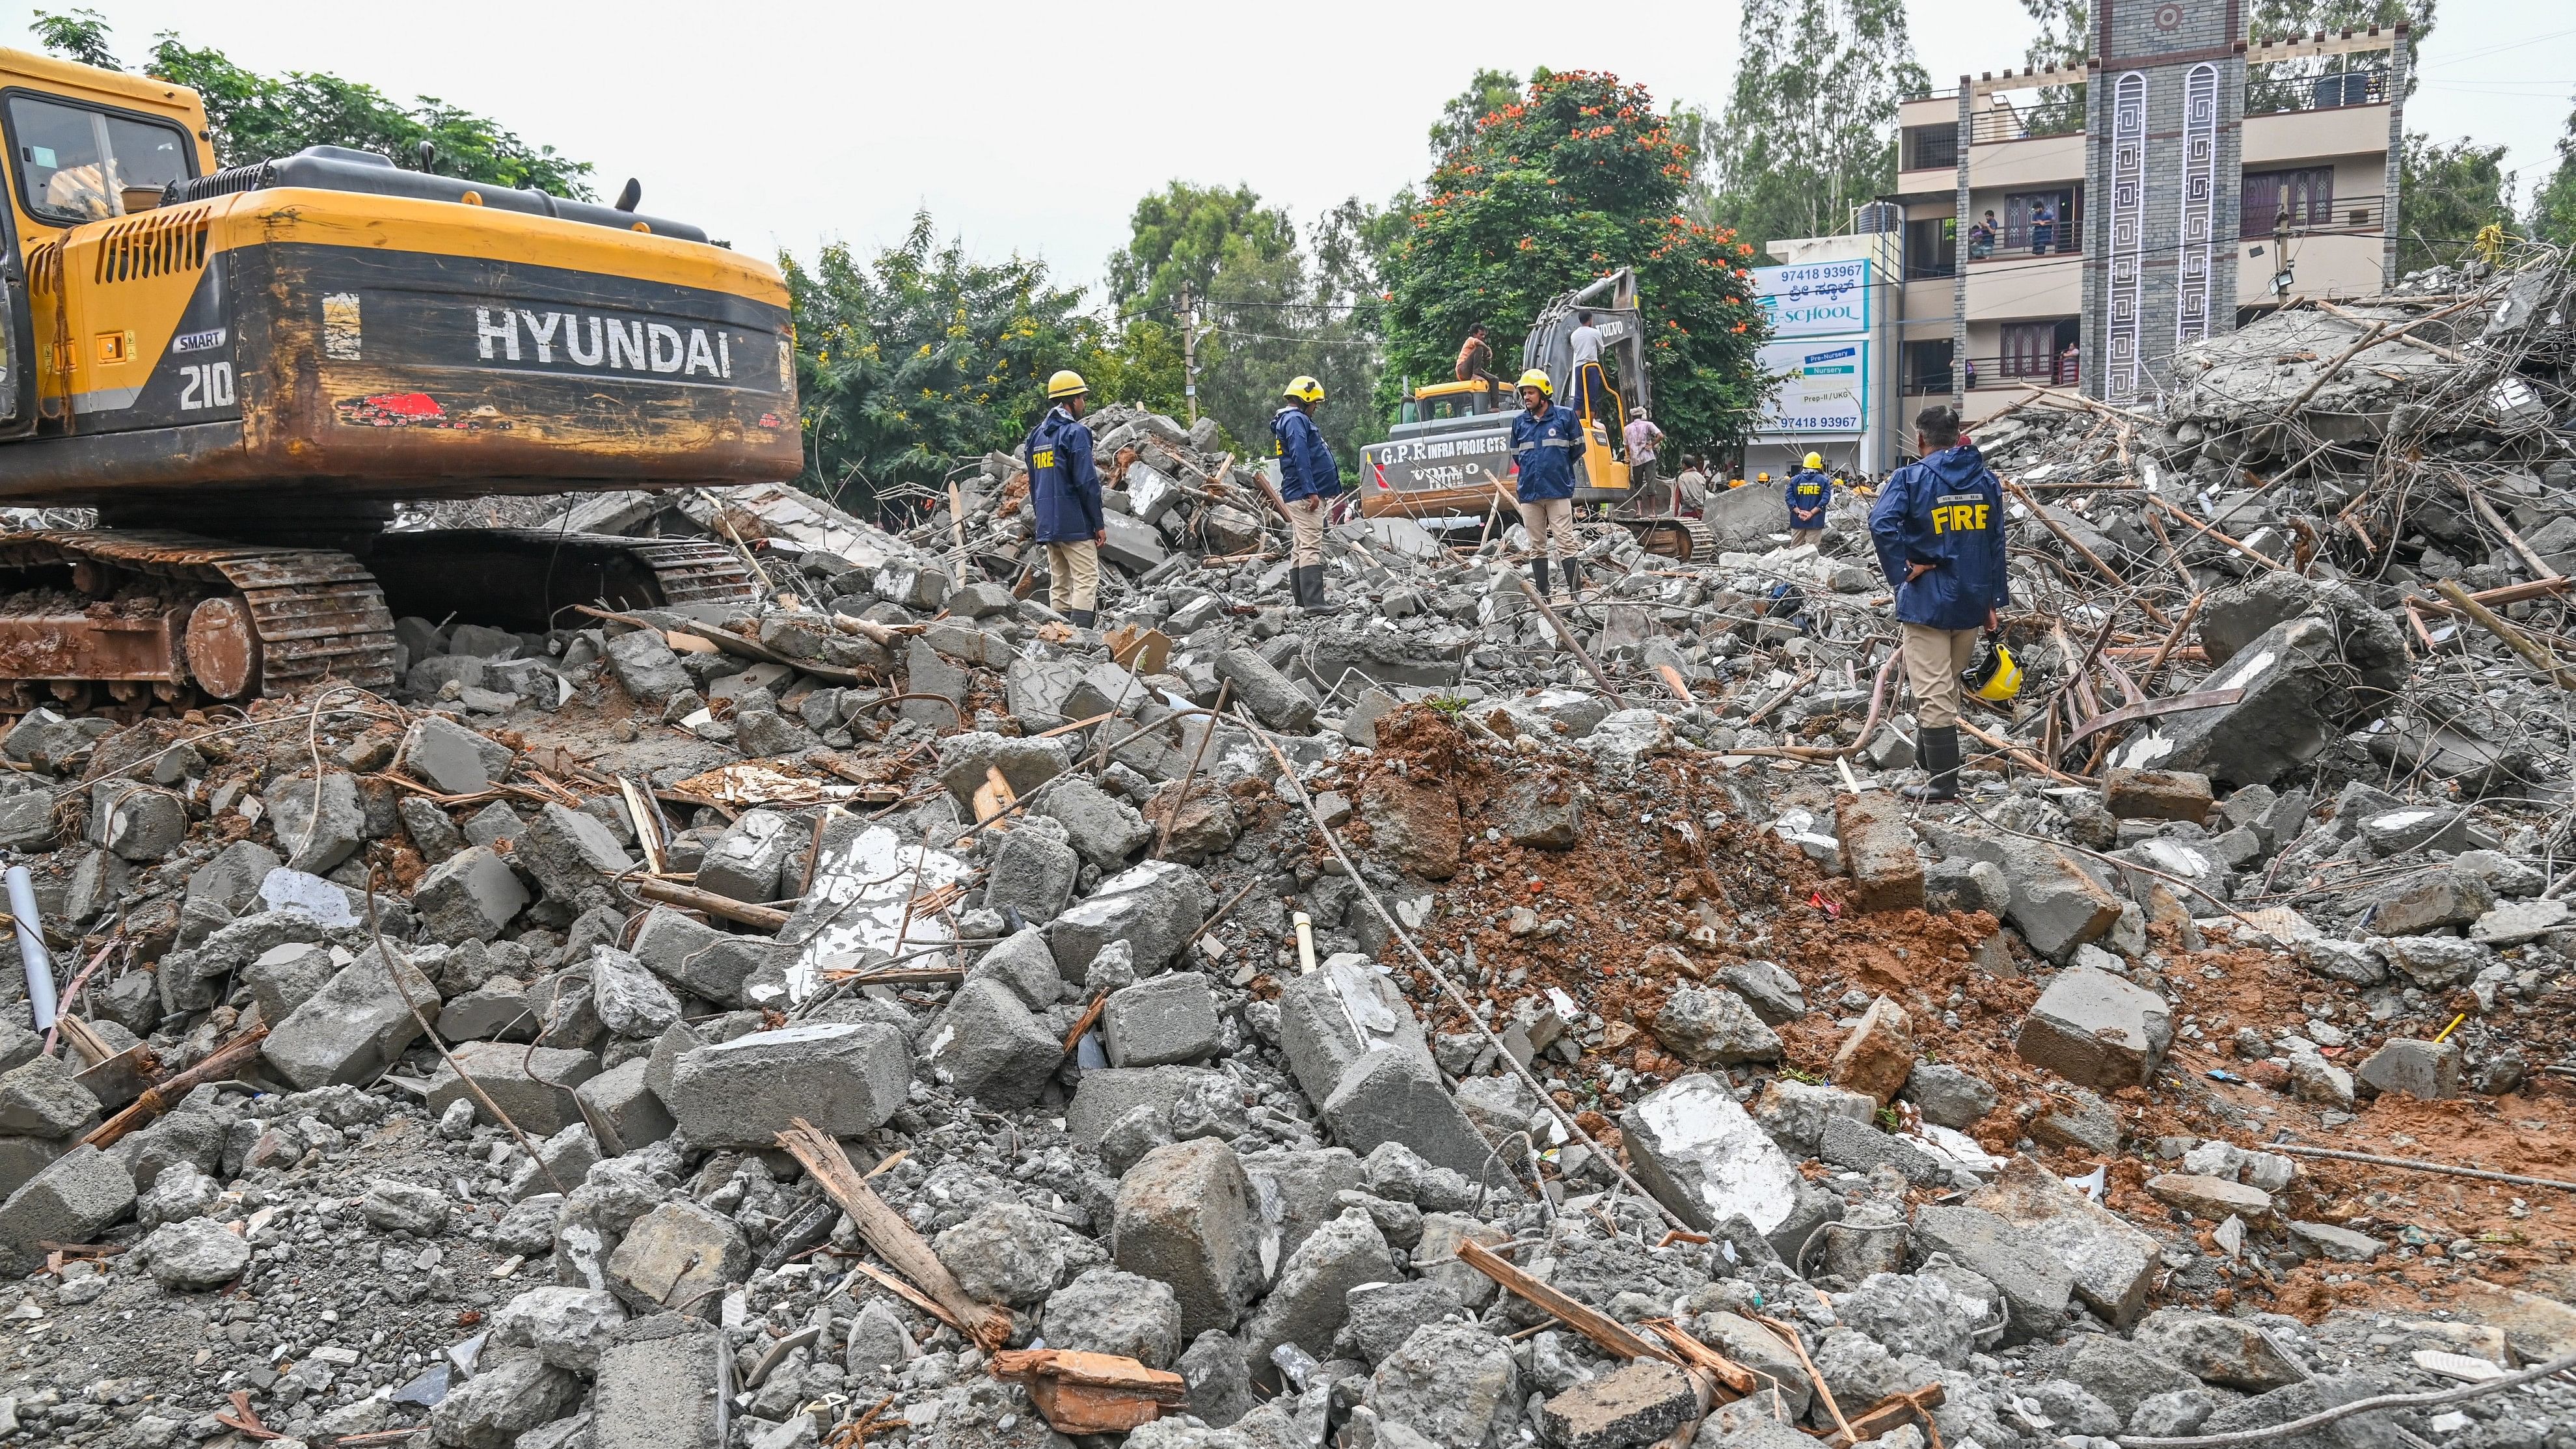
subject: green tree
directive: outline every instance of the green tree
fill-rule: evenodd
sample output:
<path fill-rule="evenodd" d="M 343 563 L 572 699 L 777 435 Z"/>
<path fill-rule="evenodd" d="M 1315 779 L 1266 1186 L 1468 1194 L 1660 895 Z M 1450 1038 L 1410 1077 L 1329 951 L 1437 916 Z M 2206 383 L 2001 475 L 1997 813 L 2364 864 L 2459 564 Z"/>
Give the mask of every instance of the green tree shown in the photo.
<path fill-rule="evenodd" d="M 85 8 L 75 8 L 59 14 L 35 10 L 30 28 L 47 51 L 84 64 L 107 70 L 121 70 L 122 66 L 114 55 L 110 40 L 111 26 L 99 12 Z"/>
<path fill-rule="evenodd" d="M 1505 108 L 1518 99 L 1522 82 L 1514 72 L 1478 68 L 1464 91 L 1444 104 L 1439 118 L 1430 129 L 1429 140 L 1435 163 L 1452 152 L 1473 143 L 1480 118 Z M 1543 67 L 1533 73 L 1533 80 L 1543 79 L 1547 73 Z"/>
<path fill-rule="evenodd" d="M 2528 225 L 2531 235 L 2564 247 L 2576 247 L 2576 111 L 2571 111 L 2565 134 L 2557 144 L 2558 164 L 2548 180 L 2535 192 Z"/>
<path fill-rule="evenodd" d="M 1915 58 L 1902 0 L 1746 0 L 1740 25 L 1742 58 L 1722 126 L 1707 131 L 1716 164 L 1716 218 L 1759 247 L 1777 238 L 1837 234 L 1848 228 L 1853 209 L 1893 189 L 1896 170 L 1896 118 L 1899 99 L 1929 91 L 1929 79 Z"/>
<path fill-rule="evenodd" d="M 1301 247 L 1298 226 L 1285 211 L 1266 205 L 1248 186 L 1210 187 L 1176 181 L 1140 200 L 1131 215 L 1131 242 L 1109 259 L 1109 299 L 1119 314 L 1112 371 L 1127 366 L 1120 349 L 1139 345 L 1147 358 L 1166 343 L 1178 346 L 1184 290 L 1205 333 L 1196 349 L 1200 411 L 1218 419 L 1224 444 L 1244 454 L 1268 455 L 1268 423 L 1289 377 L 1315 375 L 1328 392 L 1318 425 L 1346 464 L 1356 463 L 1356 446 L 1383 434 L 1373 430 L 1377 343 L 1372 324 L 1376 268 L 1390 226 L 1385 216 L 1353 198 L 1328 212 L 1314 229 L 1315 255 Z M 1184 415 L 1186 397 L 1170 399 L 1170 413 Z M 1121 400 L 1154 401 L 1151 397 L 1102 393 Z M 1151 319 L 1156 330 L 1138 330 L 1139 319 Z M 1163 376 L 1149 365 L 1143 376 Z"/>
<path fill-rule="evenodd" d="M 2508 148 L 2501 144 L 2486 147 L 2464 137 L 2444 146 L 2419 133 L 2406 136 L 2401 164 L 2399 267 L 2400 274 L 2458 260 L 2471 248 L 2481 230 L 2491 224 L 2510 227 L 2514 222 L 2511 182 L 2502 164 Z"/>
<path fill-rule="evenodd" d="M 538 187 L 558 196 L 589 200 L 591 163 L 571 160 L 548 147 L 532 145 L 499 124 L 433 97 L 421 96 L 406 108 L 369 85 L 322 73 L 291 72 L 272 78 L 238 66 L 217 49 L 189 47 L 172 31 L 157 36 L 146 73 L 197 91 L 207 112 L 209 136 L 220 165 L 230 166 L 288 155 L 314 144 L 332 144 L 377 152 L 414 167 L 421 141 L 434 147 L 432 169 L 441 174 L 512 188 Z M 94 11 L 74 10 L 58 16 L 39 11 L 32 29 L 46 49 L 88 64 L 121 70 L 111 48 L 109 24 Z"/>
<path fill-rule="evenodd" d="M 1053 370 L 1097 354 L 1096 326 L 1078 315 L 1081 291 L 1053 286 L 1043 263 L 1018 258 L 998 263 L 974 261 L 957 239 L 939 243 L 928 213 L 917 213 L 905 240 L 863 263 L 844 243 L 825 246 L 811 269 L 782 254 L 797 332 L 799 386 L 808 450 L 802 487 L 862 507 L 882 489 L 901 483 L 937 486 L 952 470 L 986 452 L 1016 448 L 1045 407 L 1043 383 Z"/>
<path fill-rule="evenodd" d="M 1489 325 L 1505 363 L 1545 303 L 1626 265 L 1637 268 L 1659 421 L 1680 447 L 1733 445 L 1747 436 L 1768 387 L 1752 363 L 1765 323 L 1751 293 L 1750 246 L 1725 229 L 1693 221 L 1681 212 L 1693 161 L 1645 89 L 1597 72 L 1558 72 L 1532 84 L 1521 99 L 1481 118 L 1475 144 L 1449 154 L 1433 172 L 1405 236 L 1388 255 L 1387 370 L 1389 377 L 1447 378 L 1458 342 L 1472 323 Z"/>

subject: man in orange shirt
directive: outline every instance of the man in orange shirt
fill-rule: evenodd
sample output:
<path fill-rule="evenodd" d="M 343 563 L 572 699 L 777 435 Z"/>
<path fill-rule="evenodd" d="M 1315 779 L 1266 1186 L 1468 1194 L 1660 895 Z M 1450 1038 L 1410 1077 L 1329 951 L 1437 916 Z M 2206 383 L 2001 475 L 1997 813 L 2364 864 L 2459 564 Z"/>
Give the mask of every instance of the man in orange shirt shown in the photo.
<path fill-rule="evenodd" d="M 1490 392 L 1497 381 L 1490 372 L 1491 354 L 1486 325 L 1480 323 L 1472 326 L 1459 351 L 1455 366 L 1455 381 L 1483 381 Z"/>

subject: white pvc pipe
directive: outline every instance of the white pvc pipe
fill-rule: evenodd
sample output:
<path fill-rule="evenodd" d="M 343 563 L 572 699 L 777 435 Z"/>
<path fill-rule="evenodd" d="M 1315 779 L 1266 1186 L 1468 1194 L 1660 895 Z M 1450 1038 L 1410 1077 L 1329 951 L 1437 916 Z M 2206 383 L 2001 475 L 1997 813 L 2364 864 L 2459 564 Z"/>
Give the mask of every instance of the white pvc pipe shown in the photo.
<path fill-rule="evenodd" d="M 38 929 L 40 919 L 28 869 L 23 866 L 10 866 L 4 874 L 7 894 L 25 974 L 35 1031 L 49 1031 L 56 1023 L 58 1006 L 51 958 Z"/>

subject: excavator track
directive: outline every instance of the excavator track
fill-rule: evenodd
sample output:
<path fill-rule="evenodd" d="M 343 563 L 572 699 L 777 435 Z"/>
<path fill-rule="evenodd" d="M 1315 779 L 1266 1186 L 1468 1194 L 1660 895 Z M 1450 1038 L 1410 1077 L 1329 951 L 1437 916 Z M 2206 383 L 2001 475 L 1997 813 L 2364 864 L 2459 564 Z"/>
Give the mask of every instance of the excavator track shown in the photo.
<path fill-rule="evenodd" d="M 396 613 L 543 631 L 574 604 L 602 603 L 613 608 L 721 606 L 757 601 L 760 587 L 736 552 L 704 541 L 489 529 L 383 533 L 364 542 L 365 555 L 333 549 L 227 543 L 160 528 L 0 534 L 0 717 L 44 706 L 129 716 L 278 694 L 329 681 L 387 690 L 397 681 Z"/>
<path fill-rule="evenodd" d="M 14 685 L 0 711 L 16 712 L 49 703 L 125 713 L 282 693 L 326 679 L 379 690 L 393 684 L 396 653 L 391 614 L 373 577 L 355 557 L 337 550 L 232 544 L 164 530 L 35 532 L 0 536 L 0 677 Z"/>
<path fill-rule="evenodd" d="M 706 542 L 557 532 L 540 529 L 459 529 L 389 532 L 376 536 L 364 555 L 397 615 L 461 619 L 535 633 L 562 626 L 573 605 L 596 604 L 615 609 L 732 605 L 757 602 L 761 590 L 740 557 L 723 545 Z"/>

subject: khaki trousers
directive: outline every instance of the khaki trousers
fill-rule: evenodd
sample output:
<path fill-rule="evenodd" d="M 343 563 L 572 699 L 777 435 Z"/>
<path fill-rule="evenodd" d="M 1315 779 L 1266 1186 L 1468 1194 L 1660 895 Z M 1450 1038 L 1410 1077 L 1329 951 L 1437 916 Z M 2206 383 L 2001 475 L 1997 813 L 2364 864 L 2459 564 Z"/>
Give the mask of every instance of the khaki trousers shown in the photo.
<path fill-rule="evenodd" d="M 1292 533 L 1292 564 L 1298 568 L 1322 563 L 1322 545 L 1327 504 L 1324 498 L 1315 496 L 1291 501 L 1285 504 Z"/>
<path fill-rule="evenodd" d="M 1518 502 L 1516 506 L 1525 529 L 1529 533 L 1533 550 L 1543 549 L 1553 561 L 1561 561 L 1579 554 L 1581 547 L 1573 526 L 1573 504 L 1570 498 Z"/>
<path fill-rule="evenodd" d="M 1060 614 L 1073 610 L 1093 610 L 1096 606 L 1099 582 L 1099 555 L 1096 541 L 1086 539 L 1070 542 L 1050 542 L 1045 545 L 1050 574 L 1049 607 Z"/>
<path fill-rule="evenodd" d="M 1974 662 L 1981 633 L 1979 629 L 1945 630 L 1904 622 L 1902 652 L 1908 680 L 1915 698 L 1918 725 L 1933 729 L 1954 724 L 1960 717 L 1962 694 L 1960 674 Z"/>

